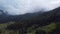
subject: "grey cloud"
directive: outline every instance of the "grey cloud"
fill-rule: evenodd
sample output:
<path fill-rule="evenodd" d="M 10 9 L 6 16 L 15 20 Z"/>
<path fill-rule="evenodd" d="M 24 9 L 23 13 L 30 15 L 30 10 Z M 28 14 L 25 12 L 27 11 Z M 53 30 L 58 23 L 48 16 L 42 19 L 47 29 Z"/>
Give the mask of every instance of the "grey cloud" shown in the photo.
<path fill-rule="evenodd" d="M 36 12 L 42 10 L 40 9 L 44 9 L 46 11 L 52 10 L 60 6 L 60 4 L 59 6 L 60 2 L 57 1 L 60 1 L 60 0 L 53 0 L 55 1 L 49 0 L 0 0 L 0 9 L 2 9 L 6 11 L 9 11 L 7 12 L 11 15 L 18 15 L 28 13 Z"/>

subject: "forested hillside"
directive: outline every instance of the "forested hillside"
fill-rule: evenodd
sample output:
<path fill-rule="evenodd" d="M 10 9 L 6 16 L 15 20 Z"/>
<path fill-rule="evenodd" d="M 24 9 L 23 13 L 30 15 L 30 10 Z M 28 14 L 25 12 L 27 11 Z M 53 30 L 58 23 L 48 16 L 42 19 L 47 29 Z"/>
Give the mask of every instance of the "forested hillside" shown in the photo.
<path fill-rule="evenodd" d="M 9 20 L 4 23 L 7 24 L 6 27 L 4 25 L 4 30 L 11 30 L 15 31 L 16 30 L 17 32 L 17 29 L 19 33 L 17 34 L 60 34 L 60 7 L 58 8 L 57 8 L 53 10 L 45 12 L 39 13 L 41 14 L 37 13 L 30 14 L 28 13 L 29 14 L 20 15 L 16 16 L 16 15 L 11 17 L 10 20 L 8 19 Z M 5 24 L 3 23 L 2 22 L 3 25 L 2 26 Z M 10 22 L 11 20 L 12 22 L 13 23 Z M 11 16 L 11 15 L 10 14 L 10 16 Z M 9 23 L 8 24 L 8 22 L 9 22 Z M 1 30 L 1 32 L 2 32 L 2 31 Z"/>

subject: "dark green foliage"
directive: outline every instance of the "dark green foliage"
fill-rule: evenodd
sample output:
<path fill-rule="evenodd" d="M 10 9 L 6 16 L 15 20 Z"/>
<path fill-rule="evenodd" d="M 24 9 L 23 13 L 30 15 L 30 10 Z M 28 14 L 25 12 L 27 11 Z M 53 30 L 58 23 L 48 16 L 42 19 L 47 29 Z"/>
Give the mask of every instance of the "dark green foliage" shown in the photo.
<path fill-rule="evenodd" d="M 39 14 L 37 12 L 36 14 L 34 13 L 34 14 L 25 14 L 25 15 L 19 15 L 19 16 L 8 16 L 8 17 L 10 17 L 10 18 L 6 19 L 7 18 L 7 15 L 5 17 L 0 17 L 5 19 L 9 21 L 15 21 L 16 23 L 13 24 L 7 25 L 6 30 L 19 30 L 20 33 L 19 34 L 60 34 L 60 7 L 50 11 Z M 2 23 L 4 20 L 3 20 Z M 34 14 L 35 14 L 35 15 Z M 4 15 L 3 16 L 4 16 Z M 33 16 L 34 15 L 34 16 Z M 9 19 L 9 20 L 8 19 Z M 52 23 L 52 24 L 51 24 Z"/>
<path fill-rule="evenodd" d="M 57 8 L 53 10 L 48 12 L 44 12 L 45 13 L 39 14 L 37 16 L 32 17 L 30 16 L 29 18 L 28 15 L 27 16 L 25 15 L 23 17 L 20 21 L 18 20 L 18 23 L 15 23 L 8 26 L 7 27 L 6 29 L 8 29 L 8 30 L 20 30 L 20 32 L 24 32 L 20 34 L 23 34 L 24 33 L 24 34 L 27 33 L 27 31 L 29 28 L 32 28 L 33 31 L 36 32 L 36 34 L 38 33 L 38 34 L 44 34 L 45 32 L 46 34 L 50 34 L 51 33 L 51 34 L 57 34 L 58 33 L 59 34 L 60 33 L 60 24 L 59 23 L 60 23 L 60 8 Z M 53 29 L 51 32 L 46 33 L 46 31 L 43 31 L 43 29 L 46 29 L 44 27 L 42 28 L 42 31 L 39 30 L 36 30 L 39 27 L 45 26 L 50 24 L 53 22 L 57 25 L 56 29 Z M 59 30 L 58 32 L 56 31 Z M 34 27 L 32 28 L 32 26 Z M 52 28 L 52 26 L 51 27 Z M 39 33 L 39 32 L 41 32 Z M 25 16 L 25 17 L 24 17 Z M 54 25 L 54 24 L 53 24 Z M 49 29 L 49 28 L 48 29 Z M 31 31 L 30 31 L 31 32 Z M 32 34 L 32 33 L 31 34 Z"/>

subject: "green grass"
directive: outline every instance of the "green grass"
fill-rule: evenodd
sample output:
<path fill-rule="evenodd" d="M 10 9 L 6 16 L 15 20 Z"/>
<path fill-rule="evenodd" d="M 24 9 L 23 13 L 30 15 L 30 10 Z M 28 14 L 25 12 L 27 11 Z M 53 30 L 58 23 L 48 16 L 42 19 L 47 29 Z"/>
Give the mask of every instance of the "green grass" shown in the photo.
<path fill-rule="evenodd" d="M 49 25 L 41 27 L 41 29 L 47 32 L 49 32 L 56 28 L 56 24 L 54 23 L 52 23 Z"/>
<path fill-rule="evenodd" d="M 35 27 L 39 25 L 34 25 L 28 28 L 27 30 L 27 34 L 35 34 L 36 30 L 40 30 L 38 31 L 42 30 L 46 32 L 50 32 L 56 28 L 56 25 L 53 21 L 51 24 L 44 26 L 36 28 Z M 6 23 L 0 24 L 0 32 L 4 32 L 4 31 L 8 32 L 12 31 L 13 32 L 15 30 L 5 30 L 5 28 L 9 25 L 16 23 L 14 22 L 8 22 L 10 23 Z"/>
<path fill-rule="evenodd" d="M 7 26 L 15 23 L 16 22 L 10 22 L 6 23 L 0 24 L 0 30 L 4 30 Z"/>
<path fill-rule="evenodd" d="M 44 26 L 36 28 L 34 28 L 35 26 L 30 27 L 29 29 L 28 27 L 27 34 L 35 34 L 36 30 L 40 30 L 38 31 L 42 30 L 46 32 L 46 33 L 50 32 L 56 28 L 56 24 L 55 23 L 51 23 L 51 24 Z"/>

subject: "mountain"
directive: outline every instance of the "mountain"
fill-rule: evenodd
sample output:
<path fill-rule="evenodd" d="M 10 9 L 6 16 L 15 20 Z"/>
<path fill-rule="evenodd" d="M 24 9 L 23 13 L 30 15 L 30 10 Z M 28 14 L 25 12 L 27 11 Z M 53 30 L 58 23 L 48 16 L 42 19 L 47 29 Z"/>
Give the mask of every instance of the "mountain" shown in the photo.
<path fill-rule="evenodd" d="M 49 23 L 49 21 L 53 21 L 57 19 L 58 18 L 60 17 L 58 17 L 60 14 L 59 15 L 60 11 L 60 7 L 58 8 L 57 8 L 53 10 L 45 12 L 40 11 L 42 12 L 33 13 L 29 13 L 22 15 L 7 15 L 7 11 L 6 13 L 2 12 L 4 10 L 0 10 L 2 13 L 1 15 L 0 13 L 0 23 L 4 23 L 12 21 L 18 22 L 19 21 L 23 21 L 31 18 L 32 19 L 38 18 L 36 19 L 40 21 L 40 22 L 47 21 L 47 19 Z"/>
<path fill-rule="evenodd" d="M 40 32 L 39 33 L 43 33 L 44 32 L 45 33 L 45 31 L 41 31 L 37 28 L 48 25 L 52 23 L 55 23 L 56 25 L 55 27 L 56 27 L 56 29 L 54 29 L 49 34 L 57 34 L 57 33 L 60 34 L 60 7 L 57 8 L 53 10 L 50 11 L 44 12 L 43 13 L 40 13 L 38 14 L 38 13 L 34 13 L 32 14 L 31 13 L 30 14 L 28 13 L 28 14 L 21 15 L 17 17 L 17 16 L 15 17 L 17 21 L 18 20 L 18 22 L 16 21 L 16 23 L 12 24 L 11 25 L 7 26 L 7 28 L 6 28 L 7 30 L 19 30 L 20 34 L 22 34 L 22 33 L 24 34 L 27 33 L 27 31 L 29 28 L 32 28 L 34 30 L 34 29 L 38 29 Z M 48 27 L 48 29 L 51 29 Z M 54 25 L 54 24 L 52 24 L 52 25 Z M 35 15 L 35 14 L 37 14 Z M 20 18 L 20 17 L 22 17 Z M 21 33 L 21 32 L 23 32 Z M 33 15 L 34 15 L 34 16 Z M 53 26 L 54 27 L 54 26 Z M 37 34 L 37 33 L 36 34 Z"/>
<path fill-rule="evenodd" d="M 0 13 L 0 23 L 4 23 L 12 21 L 18 22 L 19 21 L 23 21 L 29 19 L 33 19 L 37 18 L 37 20 L 41 21 L 39 22 L 47 21 L 47 19 L 49 23 L 49 21 L 53 21 L 57 19 L 60 14 L 59 15 L 60 11 L 60 7 L 58 8 L 57 8 L 53 10 L 45 12 L 41 12 L 43 11 L 34 13 L 29 13 L 22 15 L 7 15 L 7 11 L 6 13 L 2 12 L 4 10 L 0 10 L 2 13 L 1 15 Z"/>
<path fill-rule="evenodd" d="M 20 17 L 19 16 L 16 18 L 19 18 L 15 20 L 19 20 L 18 22 L 20 22 L 15 24 L 15 25 L 21 23 L 27 23 L 27 26 L 31 26 L 35 24 L 40 25 L 38 26 L 42 26 L 50 24 L 52 22 L 58 22 L 56 21 L 60 22 L 59 18 L 60 20 L 60 7 L 58 8 L 57 8 L 53 10 L 46 12 L 36 15 L 33 17 L 28 16 L 31 14 L 26 14 L 21 17 L 20 21 L 19 19 Z M 24 24 L 24 26 L 25 26 L 25 25 Z"/>
<path fill-rule="evenodd" d="M 29 31 L 30 29 L 32 29 L 32 31 L 36 31 L 36 34 L 39 33 L 39 34 L 45 33 L 45 31 L 40 31 L 40 29 L 46 29 L 46 27 L 48 25 L 47 30 L 51 29 L 52 28 L 54 29 L 52 31 L 50 31 L 50 33 L 48 32 L 49 34 L 57 34 L 57 33 L 60 34 L 60 7 L 57 8 L 55 9 L 50 11 L 46 11 L 46 12 L 27 13 L 22 15 L 8 15 L 7 11 L 6 13 L 2 12 L 3 10 L 1 10 L 1 12 L 0 12 L 0 24 L 9 23 L 11 21 L 16 23 L 10 24 L 10 25 L 7 25 L 6 30 L 19 30 L 20 34 L 24 34 L 27 33 L 27 31 Z M 53 23 L 52 25 L 49 24 Z M 41 28 L 41 27 L 43 27 Z M 50 27 L 52 27 L 50 28 Z M 55 24 L 54 23 L 55 23 Z M 32 34 L 32 33 L 31 33 Z"/>
<path fill-rule="evenodd" d="M 4 12 L 3 10 L 0 10 L 0 23 L 6 23 L 6 22 L 10 22 L 11 21 L 17 22 L 24 19 L 31 18 L 31 17 L 34 17 L 41 13 L 40 12 L 39 13 L 37 12 L 37 13 L 27 13 L 22 15 L 10 15 L 7 12 Z M 42 13 L 42 12 L 41 12 Z M 38 14 L 37 13 L 38 13 Z"/>

